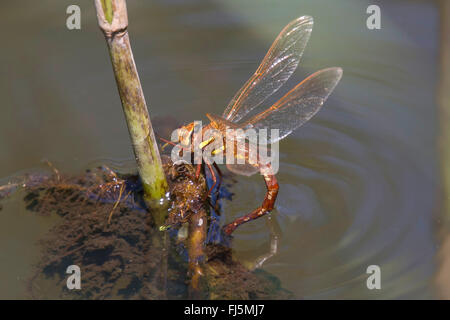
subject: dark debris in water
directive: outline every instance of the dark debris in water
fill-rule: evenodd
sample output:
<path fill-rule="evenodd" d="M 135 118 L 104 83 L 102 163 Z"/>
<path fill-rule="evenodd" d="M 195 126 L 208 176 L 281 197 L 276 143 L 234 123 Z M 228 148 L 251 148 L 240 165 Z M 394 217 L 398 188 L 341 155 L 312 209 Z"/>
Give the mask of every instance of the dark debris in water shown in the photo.
<path fill-rule="evenodd" d="M 136 176 L 121 176 L 106 167 L 98 167 L 78 176 L 63 176 L 59 172 L 25 188 L 26 192 L 24 199 L 27 209 L 41 215 L 57 214 L 61 219 L 40 242 L 42 255 L 29 282 L 29 293 L 31 297 L 40 299 L 51 298 L 77 299 L 190 299 L 189 292 L 188 262 L 180 252 L 180 244 L 170 240 L 167 252 L 167 268 L 163 270 L 160 261 L 162 253 L 155 241 L 162 234 L 154 226 L 142 200 L 139 181 Z M 263 271 L 251 272 L 233 259 L 231 250 L 223 246 L 210 244 L 205 247 L 206 261 L 203 267 L 204 272 L 202 297 L 209 299 L 264 299 L 291 298 L 290 293 L 282 289 L 278 280 Z M 66 286 L 67 275 L 66 270 L 69 265 L 78 265 L 81 269 L 81 290 L 68 290 Z M 176 174 L 171 173 L 173 166 L 165 165 L 168 177 L 177 176 L 171 182 L 171 190 L 176 190 L 177 184 L 185 180 L 179 176 L 191 172 L 193 168 L 183 169 L 176 169 Z M 194 204 L 176 203 L 173 207 L 189 211 Z M 179 193 L 176 198 L 186 201 Z M 165 285 L 161 287 L 161 276 Z"/>

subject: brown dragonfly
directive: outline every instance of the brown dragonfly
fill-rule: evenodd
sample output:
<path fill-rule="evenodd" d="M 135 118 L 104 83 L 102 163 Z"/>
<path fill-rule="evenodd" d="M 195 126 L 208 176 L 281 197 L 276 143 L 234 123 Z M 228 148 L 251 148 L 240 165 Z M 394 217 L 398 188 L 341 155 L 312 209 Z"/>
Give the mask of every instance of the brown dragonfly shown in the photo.
<path fill-rule="evenodd" d="M 341 78 L 343 70 L 337 67 L 324 69 L 312 74 L 292 89 L 272 106 L 246 120 L 250 112 L 259 106 L 285 83 L 296 69 L 311 34 L 313 23 L 312 17 L 302 16 L 288 24 L 277 37 L 255 73 L 236 94 L 230 102 L 221 117 L 209 114 L 207 116 L 211 122 L 202 128 L 202 132 L 211 128 L 223 132 L 223 138 L 227 129 L 279 129 L 279 135 L 268 139 L 268 143 L 272 144 L 284 138 L 309 120 L 318 112 Z M 226 234 L 230 235 L 239 225 L 262 216 L 273 210 L 278 192 L 279 186 L 269 163 L 260 163 L 258 158 L 256 162 L 241 164 L 227 164 L 228 170 L 241 175 L 250 175 L 260 171 L 264 178 L 267 188 L 267 192 L 262 205 L 250 213 L 241 217 L 226 225 L 223 229 Z M 192 150 L 196 147 L 202 149 L 211 144 L 215 138 L 193 142 L 194 122 L 179 129 L 178 140 Z M 214 182 L 209 192 L 216 186 L 217 179 L 212 166 L 221 174 L 217 164 L 205 161 Z M 212 153 L 225 152 L 228 146 L 224 138 L 222 148 Z M 197 178 L 200 173 L 202 164 L 198 164 L 196 172 Z M 249 143 L 245 143 L 244 148 L 249 149 Z M 249 155 L 248 151 L 244 150 L 244 155 Z M 234 150 L 236 156 L 239 150 Z"/>

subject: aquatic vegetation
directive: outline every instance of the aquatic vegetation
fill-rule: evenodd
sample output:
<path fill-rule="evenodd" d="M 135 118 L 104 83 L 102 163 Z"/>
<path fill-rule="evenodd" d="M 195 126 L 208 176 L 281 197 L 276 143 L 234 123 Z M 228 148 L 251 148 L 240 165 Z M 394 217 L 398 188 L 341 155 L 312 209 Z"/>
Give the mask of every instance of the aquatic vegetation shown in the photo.
<path fill-rule="evenodd" d="M 121 298 L 126 299 L 185 299 L 189 297 L 216 299 L 274 299 L 291 297 L 290 293 L 282 289 L 277 279 L 262 271 L 251 271 L 232 259 L 231 249 L 218 245 L 206 245 L 194 237 L 177 243 L 173 242 L 163 250 L 153 242 L 159 234 L 142 198 L 142 185 L 136 175 L 121 175 L 104 166 L 87 170 L 83 175 L 69 176 L 54 173 L 46 176 L 43 181 L 25 186 L 25 203 L 30 211 L 40 215 L 58 214 L 61 219 L 40 242 L 42 249 L 41 257 L 29 282 L 28 289 L 30 296 L 34 298 L 97 299 Z M 194 168 L 178 167 L 165 163 L 166 168 L 173 194 L 180 194 L 186 185 L 191 182 L 189 174 Z M 65 269 L 72 264 L 83 265 L 83 290 L 71 291 L 65 287 Z M 203 236 L 206 223 L 206 208 L 200 205 L 188 208 L 188 217 L 198 219 L 189 232 Z M 196 194 L 202 197 L 189 200 L 189 193 L 174 199 L 173 208 L 182 207 L 186 200 L 200 201 L 205 195 L 206 189 Z M 200 265 L 184 258 L 187 247 L 190 257 L 196 256 L 198 262 L 205 262 L 201 267 L 201 277 L 195 274 L 200 271 Z M 56 292 L 46 292 L 43 288 L 49 287 L 49 283 L 60 289 Z M 202 230 L 194 230 L 200 219 L 205 219 Z M 202 247 L 191 247 L 192 243 L 196 245 L 202 243 Z M 160 263 L 167 255 L 167 264 Z"/>

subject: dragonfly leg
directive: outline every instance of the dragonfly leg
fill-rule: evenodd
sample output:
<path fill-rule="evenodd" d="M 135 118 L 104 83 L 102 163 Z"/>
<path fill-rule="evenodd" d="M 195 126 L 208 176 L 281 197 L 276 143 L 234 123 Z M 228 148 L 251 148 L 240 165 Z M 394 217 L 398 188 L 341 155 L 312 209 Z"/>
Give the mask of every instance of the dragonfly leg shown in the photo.
<path fill-rule="evenodd" d="M 162 149 L 163 151 L 167 145 L 170 145 L 177 146 L 177 143 L 170 141 L 162 137 L 158 137 L 160 136 L 157 137 L 162 141 L 166 143 L 161 147 Z M 189 150 L 189 148 L 188 147 L 180 146 L 182 149 L 183 150 Z"/>
<path fill-rule="evenodd" d="M 209 190 L 206 196 L 208 197 L 210 195 L 212 191 L 215 187 L 217 183 L 217 179 L 213 167 L 212 169 L 212 165 L 208 162 L 206 162 L 206 164 L 211 173 L 211 177 L 213 181 L 213 184 Z"/>
<path fill-rule="evenodd" d="M 227 235 L 231 235 L 232 232 L 240 225 L 247 222 L 258 218 L 264 215 L 272 210 L 274 206 L 278 192 L 279 186 L 276 179 L 274 175 L 270 174 L 263 174 L 267 189 L 267 192 L 263 202 L 262 206 L 258 208 L 249 214 L 236 219 L 235 221 L 229 224 L 224 227 L 224 231 Z"/>

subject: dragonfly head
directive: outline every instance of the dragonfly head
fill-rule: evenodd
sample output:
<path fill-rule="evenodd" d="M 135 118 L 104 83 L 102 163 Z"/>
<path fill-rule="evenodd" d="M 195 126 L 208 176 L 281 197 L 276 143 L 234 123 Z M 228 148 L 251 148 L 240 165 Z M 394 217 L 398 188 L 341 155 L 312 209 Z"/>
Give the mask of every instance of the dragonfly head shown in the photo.
<path fill-rule="evenodd" d="M 191 138 L 194 128 L 194 124 L 193 122 L 189 124 L 181 127 L 178 131 L 178 140 L 181 144 L 186 146 L 189 145 L 190 145 Z"/>

